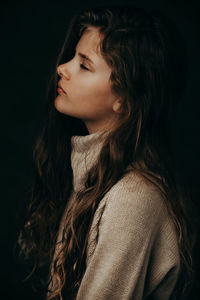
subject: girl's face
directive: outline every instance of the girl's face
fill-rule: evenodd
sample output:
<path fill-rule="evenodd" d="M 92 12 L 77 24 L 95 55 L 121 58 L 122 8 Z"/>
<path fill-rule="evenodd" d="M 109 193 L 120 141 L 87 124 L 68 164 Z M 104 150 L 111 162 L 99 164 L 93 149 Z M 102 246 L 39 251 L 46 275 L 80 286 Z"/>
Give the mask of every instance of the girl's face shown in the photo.
<path fill-rule="evenodd" d="M 97 28 L 90 26 L 82 35 L 76 47 L 76 52 L 73 59 L 59 66 L 57 70 L 61 78 L 57 86 L 62 89 L 58 89 L 58 94 L 54 103 L 56 109 L 60 112 L 83 120 L 90 134 L 105 129 L 110 129 L 115 126 L 119 115 L 120 101 L 111 93 L 111 83 L 109 80 L 111 74 L 111 70 L 100 54 L 98 46 L 100 41 L 100 36 Z"/>

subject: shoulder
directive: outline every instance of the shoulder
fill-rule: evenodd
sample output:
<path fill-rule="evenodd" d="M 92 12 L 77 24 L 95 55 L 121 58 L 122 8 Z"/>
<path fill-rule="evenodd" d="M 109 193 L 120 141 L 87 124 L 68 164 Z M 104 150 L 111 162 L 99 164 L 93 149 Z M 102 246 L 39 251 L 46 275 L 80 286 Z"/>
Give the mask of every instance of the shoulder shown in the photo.
<path fill-rule="evenodd" d="M 143 177 L 135 172 L 131 171 L 123 176 L 110 190 L 107 195 L 106 206 L 110 211 L 110 213 L 116 213 L 118 208 L 122 213 L 129 213 L 129 212 L 134 214 L 139 213 L 144 216 L 147 216 L 152 219 L 155 215 L 159 215 L 163 217 L 167 215 L 167 208 L 163 197 L 158 187 L 144 179 Z"/>
<path fill-rule="evenodd" d="M 149 249 L 147 253 L 153 246 L 156 242 L 156 248 L 162 255 L 174 257 L 174 253 L 177 253 L 177 239 L 174 224 L 169 216 L 165 202 L 158 188 L 152 184 L 147 182 L 140 176 L 134 172 L 130 172 L 120 179 L 108 192 L 101 201 L 95 213 L 89 237 L 88 252 L 88 256 L 92 256 L 98 239 L 99 246 L 101 243 L 107 248 L 111 245 L 124 252 L 129 251 L 140 253 L 141 249 Z"/>
<path fill-rule="evenodd" d="M 94 250 L 97 240 L 105 239 L 115 238 L 113 239 L 125 248 L 129 240 L 130 243 L 137 241 L 138 244 L 143 243 L 144 239 L 147 241 L 153 241 L 162 232 L 169 231 L 170 236 L 173 231 L 173 239 L 176 239 L 174 226 L 169 218 L 166 205 L 158 189 L 153 184 L 147 183 L 141 176 L 131 171 L 121 178 L 109 191 L 100 202 L 94 216 L 89 237 L 89 244 L 91 244 Z"/>
<path fill-rule="evenodd" d="M 118 181 L 111 189 L 108 193 L 105 206 L 98 229 L 103 232 L 109 230 L 125 237 L 124 239 L 136 240 L 140 243 L 144 243 L 144 239 L 149 242 L 149 246 L 154 244 L 156 240 L 157 248 L 162 248 L 162 255 L 164 250 L 166 255 L 174 259 L 174 253 L 178 253 L 177 238 L 177 233 L 171 216 L 168 211 L 166 203 L 159 189 L 151 183 L 146 181 L 142 176 L 131 171 Z"/>

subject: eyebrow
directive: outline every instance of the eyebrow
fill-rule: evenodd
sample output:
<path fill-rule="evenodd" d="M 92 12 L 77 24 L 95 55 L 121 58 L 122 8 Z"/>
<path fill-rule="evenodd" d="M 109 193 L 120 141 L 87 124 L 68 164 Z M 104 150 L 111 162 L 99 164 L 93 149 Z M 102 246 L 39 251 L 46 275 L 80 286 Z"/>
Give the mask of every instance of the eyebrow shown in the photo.
<path fill-rule="evenodd" d="M 78 54 L 81 58 L 85 59 L 90 62 L 90 63 L 94 65 L 94 62 L 86 55 L 82 53 L 78 52 Z M 76 49 L 75 48 L 75 50 L 76 50 Z"/>

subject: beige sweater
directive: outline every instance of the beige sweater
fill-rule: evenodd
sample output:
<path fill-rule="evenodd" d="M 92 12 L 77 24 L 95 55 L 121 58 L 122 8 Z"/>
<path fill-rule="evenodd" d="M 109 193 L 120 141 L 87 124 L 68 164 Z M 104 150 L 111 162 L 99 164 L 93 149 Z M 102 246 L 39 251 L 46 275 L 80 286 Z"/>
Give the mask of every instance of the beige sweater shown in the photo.
<path fill-rule="evenodd" d="M 90 231 L 87 251 L 86 270 L 81 282 L 77 295 L 76 300 L 126 300 L 130 299 L 135 300 L 146 299 L 165 300 L 169 299 L 177 280 L 180 268 L 180 258 L 175 229 L 167 211 L 164 201 L 157 189 L 151 185 L 146 183 L 137 175 L 133 171 L 127 174 L 114 185 L 101 201 L 95 213 Z M 70 200 L 68 205 L 73 205 L 74 197 L 76 192 L 81 189 L 84 176 L 93 164 L 98 158 L 105 135 L 100 137 L 100 132 L 82 136 L 73 136 L 71 139 L 72 146 L 71 161 L 73 172 L 73 182 L 74 190 L 71 195 Z M 61 235 L 65 213 L 62 218 L 58 240 L 61 239 Z"/>

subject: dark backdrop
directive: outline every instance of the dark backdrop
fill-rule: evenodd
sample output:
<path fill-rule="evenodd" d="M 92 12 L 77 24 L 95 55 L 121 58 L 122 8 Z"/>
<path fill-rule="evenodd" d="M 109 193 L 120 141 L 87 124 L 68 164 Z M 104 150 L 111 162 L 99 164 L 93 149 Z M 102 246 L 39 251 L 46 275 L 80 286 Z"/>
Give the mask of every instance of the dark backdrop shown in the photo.
<path fill-rule="evenodd" d="M 68 18 L 76 7 L 84 7 L 92 5 L 94 1 L 69 1 L 10 1 L 5 4 L 1 4 L 1 91 L 1 160 L 1 197 L 1 277 L 2 287 L 6 294 L 3 299 L 35 299 L 34 294 L 30 292 L 30 286 L 21 284 L 22 268 L 16 261 L 13 255 L 13 247 L 16 236 L 16 213 L 25 190 L 31 173 L 32 147 L 38 133 L 42 120 L 45 96 L 48 79 L 54 67 L 55 61 L 65 36 L 66 26 Z M 173 145 L 180 169 L 186 183 L 189 187 L 196 207 L 194 218 L 198 218 L 200 209 L 199 198 L 199 150 L 200 146 L 199 139 L 199 86 L 198 82 L 199 76 L 199 26 L 197 1 L 143 0 L 123 2 L 130 3 L 149 9 L 154 8 L 159 9 L 174 20 L 185 39 L 189 55 L 189 75 L 188 84 L 179 110 L 173 121 Z M 200 299 L 200 294 L 198 290 L 198 279 L 190 299 Z M 100 3 L 118 4 L 123 1 L 101 1 Z M 198 254 L 198 248 L 195 249 L 196 265 L 199 265 Z"/>

